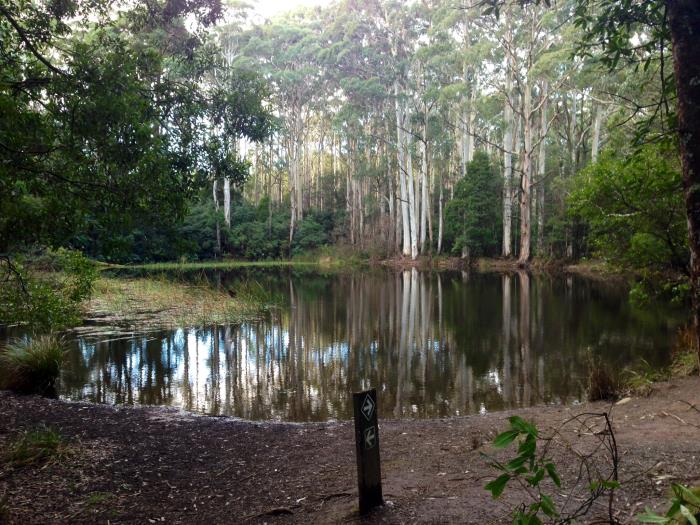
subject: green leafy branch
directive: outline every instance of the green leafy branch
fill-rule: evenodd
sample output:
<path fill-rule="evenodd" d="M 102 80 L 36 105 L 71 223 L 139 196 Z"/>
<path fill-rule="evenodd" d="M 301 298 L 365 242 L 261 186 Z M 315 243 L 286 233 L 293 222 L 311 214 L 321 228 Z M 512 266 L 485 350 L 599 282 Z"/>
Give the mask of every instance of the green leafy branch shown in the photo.
<path fill-rule="evenodd" d="M 672 484 L 673 497 L 671 500 L 671 506 L 665 515 L 659 515 L 646 508 L 644 513 L 637 516 L 637 520 L 642 523 L 650 523 L 672 525 L 697 525 L 700 520 L 700 489 L 691 489 L 680 484 Z"/>
<path fill-rule="evenodd" d="M 608 507 L 608 516 L 604 522 L 616 524 L 613 512 L 613 494 L 620 486 L 617 477 L 618 454 L 614 434 L 607 414 L 588 413 L 578 415 L 564 422 L 552 437 L 542 438 L 536 425 L 518 416 L 509 417 L 510 428 L 496 437 L 492 445 L 498 449 L 505 449 L 513 444 L 517 445 L 516 456 L 504 463 L 487 456 L 494 468 L 502 473 L 486 485 L 485 489 L 491 492 L 493 499 L 499 498 L 511 483 L 517 483 L 528 495 L 530 502 L 520 504 L 513 512 L 513 525 L 540 525 L 545 521 L 559 524 L 570 523 L 588 513 L 597 499 L 607 494 L 609 498 Z M 595 441 L 593 449 L 589 454 L 580 454 L 571 449 L 580 459 L 577 478 L 566 501 L 560 508 L 555 504 L 553 496 L 546 489 L 548 480 L 558 489 L 562 489 L 562 481 L 554 461 L 549 458 L 549 448 L 555 437 L 560 436 L 563 428 L 573 422 L 579 423 L 580 427 L 576 435 L 592 436 Z M 587 497 L 576 499 L 581 503 L 573 511 L 566 513 L 566 508 L 576 489 L 581 486 L 584 479 Z M 598 467 L 601 463 L 611 466 L 610 474 L 603 475 Z M 593 428 L 601 421 L 603 425 L 602 430 Z M 546 443 L 538 453 L 538 442 Z M 607 457 L 601 462 L 600 453 Z"/>

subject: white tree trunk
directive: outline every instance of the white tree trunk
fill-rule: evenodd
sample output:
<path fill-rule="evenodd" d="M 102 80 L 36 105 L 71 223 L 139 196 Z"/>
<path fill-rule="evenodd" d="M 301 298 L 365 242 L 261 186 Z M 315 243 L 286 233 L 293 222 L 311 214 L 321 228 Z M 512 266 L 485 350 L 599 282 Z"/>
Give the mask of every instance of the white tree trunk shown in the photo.
<path fill-rule="evenodd" d="M 411 149 L 412 136 L 409 132 L 404 133 L 406 148 L 406 174 L 408 190 L 410 233 L 410 256 L 414 261 L 418 255 L 418 227 L 419 205 L 416 196 L 416 186 L 417 180 L 413 171 Z"/>
<path fill-rule="evenodd" d="M 231 223 L 231 187 L 229 178 L 224 178 L 224 215 L 226 224 L 230 229 Z"/>
<path fill-rule="evenodd" d="M 437 251 L 438 256 L 441 253 L 443 236 L 443 229 L 444 225 L 443 218 L 443 206 L 444 198 L 443 187 L 440 183 L 439 203 L 438 218 L 438 228 Z"/>
<path fill-rule="evenodd" d="M 428 178 L 428 159 L 427 136 L 427 114 L 423 126 L 423 135 L 421 143 L 421 211 L 420 220 L 421 224 L 420 231 L 420 250 L 422 254 L 426 252 L 427 227 L 429 210 L 428 205 L 429 200 L 428 193 L 429 189 Z"/>
<path fill-rule="evenodd" d="M 536 207 L 537 211 L 536 215 L 537 219 L 537 242 L 536 240 L 537 255 L 542 258 L 544 251 L 544 214 L 545 192 L 546 156 L 546 138 L 548 122 L 547 111 L 548 107 L 548 84 L 545 80 L 542 87 L 542 96 L 544 99 L 541 109 L 540 132 L 540 140 L 538 160 L 538 173 L 537 190 Z"/>
<path fill-rule="evenodd" d="M 511 239 L 512 235 L 512 154 L 514 147 L 513 134 L 514 118 L 512 106 L 513 102 L 513 56 L 509 52 L 506 61 L 506 101 L 504 111 L 505 130 L 503 143 L 504 155 L 503 210 L 503 226 L 502 255 L 507 258 L 512 255 Z M 506 35 L 506 47 L 512 48 L 513 40 L 510 9 L 506 9 L 505 13 L 507 26 Z"/>
<path fill-rule="evenodd" d="M 520 246 L 518 262 L 521 265 L 526 265 L 530 258 L 531 236 L 531 182 L 532 160 L 533 149 L 532 144 L 533 127 L 532 120 L 532 89 L 529 80 L 524 82 L 523 91 L 523 101 L 522 112 L 524 120 L 524 148 L 522 154 L 522 167 L 520 201 Z"/>
<path fill-rule="evenodd" d="M 468 126 L 469 138 L 467 150 L 467 161 L 470 162 L 473 160 L 475 148 L 475 138 L 476 103 L 477 87 L 475 81 L 471 87 L 471 92 L 469 106 L 469 111 Z"/>
<path fill-rule="evenodd" d="M 408 190 L 407 177 L 409 174 L 406 161 L 406 153 L 405 149 L 406 145 L 404 138 L 405 112 L 399 100 L 399 87 L 397 81 L 394 85 L 395 103 L 395 108 L 397 132 L 397 158 L 399 177 L 401 207 L 402 231 L 402 251 L 404 256 L 410 256 L 411 254 L 409 212 Z"/>
<path fill-rule="evenodd" d="M 600 143 L 600 139 L 601 129 L 603 117 L 603 106 L 600 104 L 598 104 L 595 111 L 593 127 L 592 145 L 591 152 L 591 159 L 594 163 L 598 160 Z"/>

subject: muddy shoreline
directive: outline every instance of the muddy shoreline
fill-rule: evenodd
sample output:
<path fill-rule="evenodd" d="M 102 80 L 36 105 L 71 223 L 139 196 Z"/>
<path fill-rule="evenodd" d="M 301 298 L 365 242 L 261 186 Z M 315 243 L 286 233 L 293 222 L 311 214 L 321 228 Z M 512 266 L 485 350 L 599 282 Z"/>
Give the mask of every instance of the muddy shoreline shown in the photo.
<path fill-rule="evenodd" d="M 507 416 L 514 414 L 536 421 L 544 436 L 576 413 L 607 411 L 610 404 L 597 403 L 573 407 L 547 406 L 441 420 L 380 420 L 382 464 L 386 506 L 364 519 L 358 517 L 353 432 L 351 422 L 296 424 L 251 422 L 222 417 L 199 416 L 170 409 L 126 408 L 18 396 L 0 391 L 0 450 L 4 450 L 20 432 L 45 424 L 59 430 L 67 440 L 70 452 L 57 462 L 19 468 L 0 463 L 0 493 L 6 523 L 309 523 L 361 522 L 366 523 L 503 523 L 509 510 L 524 497 L 516 489 L 494 502 L 482 486 L 496 475 L 482 455 L 493 452 L 489 442 L 507 427 Z M 620 452 L 620 479 L 623 485 L 615 501 L 616 517 L 625 524 L 646 505 L 662 509 L 671 481 L 700 485 L 700 412 L 690 406 L 700 406 L 700 378 L 689 378 L 658 384 L 653 395 L 612 406 L 613 425 Z M 569 449 L 555 445 L 551 454 L 567 487 L 576 473 Z M 605 514 L 604 503 L 594 505 L 591 516 Z M 571 433 L 572 439 L 583 439 L 580 434 Z M 554 498 L 563 501 L 563 491 Z"/>

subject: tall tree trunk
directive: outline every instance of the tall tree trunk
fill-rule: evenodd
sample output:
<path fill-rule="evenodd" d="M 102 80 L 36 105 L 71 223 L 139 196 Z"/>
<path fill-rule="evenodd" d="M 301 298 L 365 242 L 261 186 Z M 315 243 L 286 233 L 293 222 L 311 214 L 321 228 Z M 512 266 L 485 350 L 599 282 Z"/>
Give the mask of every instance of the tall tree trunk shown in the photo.
<path fill-rule="evenodd" d="M 420 231 L 420 253 L 426 253 L 427 226 L 429 209 L 428 204 L 429 199 L 428 194 L 429 189 L 428 180 L 428 170 L 427 119 L 428 115 L 424 113 L 423 134 L 421 144 L 421 211 L 420 220 L 421 224 Z"/>
<path fill-rule="evenodd" d="M 548 82 L 544 81 L 542 88 L 542 96 L 544 100 L 542 104 L 540 118 L 540 138 L 538 161 L 538 170 L 537 191 L 536 206 L 537 234 L 536 247 L 538 257 L 542 257 L 544 253 L 544 214 L 545 192 L 546 156 L 546 140 L 548 121 L 547 111 L 548 107 Z"/>
<path fill-rule="evenodd" d="M 523 103 L 522 110 L 524 121 L 524 148 L 522 162 L 522 168 L 520 200 L 520 244 L 518 264 L 523 266 L 528 264 L 530 257 L 531 235 L 531 200 L 530 195 L 531 191 L 532 149 L 532 91 L 529 78 L 524 84 L 523 89 Z"/>
<path fill-rule="evenodd" d="M 440 188 L 439 199 L 438 222 L 438 228 L 437 251 L 437 255 L 441 254 L 443 237 L 444 219 L 443 205 L 444 201 L 443 187 L 441 183 Z"/>
<path fill-rule="evenodd" d="M 502 256 L 511 258 L 512 250 L 511 246 L 512 228 L 512 154 L 514 147 L 513 134 L 514 118 L 512 104 L 514 103 L 513 96 L 513 80 L 514 60 L 512 47 L 513 41 L 511 14 L 510 7 L 507 7 L 505 13 L 507 27 L 506 32 L 506 45 L 507 49 L 506 68 L 506 99 L 504 113 L 505 130 L 503 143 L 504 153 L 503 209 L 503 225 Z"/>
<path fill-rule="evenodd" d="M 406 156 L 406 148 L 404 127 L 405 123 L 405 112 L 399 100 L 399 90 L 398 83 L 395 83 L 395 107 L 397 131 L 397 158 L 400 189 L 402 227 L 402 252 L 405 257 L 411 255 L 409 212 L 408 189 L 407 178 L 410 174 L 407 169 Z"/>
<path fill-rule="evenodd" d="M 218 192 L 218 187 L 217 180 L 214 180 L 212 186 L 214 206 L 217 213 L 216 220 L 216 232 L 217 250 L 217 254 L 221 254 L 222 249 L 221 244 L 220 222 L 218 213 L 219 209 Z"/>
<path fill-rule="evenodd" d="M 700 360 L 700 80 L 700 61 L 697 56 L 698 33 L 700 29 L 700 3 L 696 0 L 666 0 L 667 10 L 672 38 L 675 76 L 678 101 L 677 107 L 684 192 L 688 219 L 689 239 L 691 258 L 690 266 L 696 349 Z"/>
<path fill-rule="evenodd" d="M 467 150 L 467 162 L 471 162 L 473 160 L 475 148 L 475 138 L 476 102 L 477 88 L 476 83 L 474 80 L 471 85 L 471 91 L 469 104 L 468 121 L 469 140 Z"/>
<path fill-rule="evenodd" d="M 591 159 L 594 163 L 598 160 L 600 141 L 600 137 L 603 115 L 603 107 L 601 104 L 597 104 L 594 117 L 593 128 L 592 142 L 591 149 Z"/>
<path fill-rule="evenodd" d="M 416 184 L 417 180 L 413 171 L 411 149 L 412 135 L 407 131 L 404 135 L 406 143 L 406 174 L 408 190 L 410 233 L 410 255 L 414 261 L 418 255 L 418 208 L 419 204 L 417 200 Z"/>
<path fill-rule="evenodd" d="M 227 176 L 224 180 L 224 215 L 226 224 L 230 229 L 231 223 L 231 189 L 230 180 Z"/>
<path fill-rule="evenodd" d="M 288 154 L 290 203 L 290 219 L 289 242 L 289 249 L 291 250 L 297 218 L 297 206 L 296 191 L 298 175 L 297 172 L 298 168 L 298 164 L 297 160 L 298 152 L 296 149 L 296 140 L 293 136 L 289 138 Z"/>

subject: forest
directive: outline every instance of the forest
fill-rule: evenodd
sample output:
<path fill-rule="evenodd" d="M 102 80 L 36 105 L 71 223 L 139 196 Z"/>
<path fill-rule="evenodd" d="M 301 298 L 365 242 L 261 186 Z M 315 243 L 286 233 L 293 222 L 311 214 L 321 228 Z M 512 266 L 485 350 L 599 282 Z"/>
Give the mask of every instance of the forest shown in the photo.
<path fill-rule="evenodd" d="M 168 490 L 136 488 L 126 459 L 105 490 L 66 481 L 93 459 L 100 468 L 123 452 L 96 452 L 102 439 L 143 460 L 147 476 L 164 474 L 153 458 L 169 447 L 170 409 L 236 420 L 238 465 L 223 458 L 221 474 L 202 471 L 219 492 L 228 474 L 244 487 L 241 522 L 289 516 L 292 522 L 345 520 L 344 498 L 357 495 L 331 474 L 316 480 L 329 494 L 302 494 L 298 479 L 280 480 L 296 505 L 259 489 L 273 472 L 246 474 L 252 459 L 297 441 L 310 422 L 319 423 L 319 461 L 333 463 L 337 431 L 351 415 L 351 392 L 377 388 L 376 409 L 395 419 L 386 427 L 389 442 L 408 458 L 415 453 L 400 437 L 419 429 L 453 454 L 459 448 L 437 427 L 426 430 L 415 419 L 483 417 L 471 432 L 467 418 L 454 424 L 473 446 L 449 466 L 426 475 L 437 452 L 424 443 L 416 485 L 430 487 L 438 475 L 441 494 L 406 497 L 409 459 L 390 464 L 398 507 L 386 506 L 390 522 L 422 521 L 417 502 L 449 497 L 448 482 L 470 480 L 456 491 L 467 499 L 434 510 L 446 522 L 464 522 L 465 505 L 476 508 L 473 522 L 493 522 L 495 510 L 469 498 L 494 467 L 501 475 L 484 487 L 496 498 L 515 480 L 535 501 L 529 506 L 505 495 L 515 523 L 572 523 L 591 512 L 607 516 L 598 523 L 627 523 L 648 499 L 658 511 L 665 503 L 657 486 L 674 479 L 669 515 L 644 514 L 653 523 L 684 523 L 673 513 L 700 511 L 699 493 L 681 460 L 696 451 L 697 380 L 700 364 L 700 65 L 696 53 L 700 6 L 695 0 L 298 0 L 286 7 L 262 0 L 0 0 L 0 416 L 13 423 L 0 436 L 0 500 L 0 523 L 79 522 L 144 520 L 121 496 L 133 495 L 149 513 L 167 498 L 168 518 L 220 522 L 224 511 L 194 498 L 183 511 L 172 507 L 181 480 L 165 471 Z M 195 470 L 222 452 L 213 423 L 182 419 L 176 450 L 191 488 Z M 573 420 L 576 439 L 594 438 L 592 455 L 578 454 L 579 477 L 560 440 Z M 567 516 L 562 494 L 547 496 L 539 483 L 561 486 L 557 467 L 575 481 L 569 497 L 587 502 Z M 516 414 L 505 434 L 496 432 L 500 410 L 516 411 L 557 432 L 549 439 Z M 484 448 L 505 449 L 515 442 L 518 457 L 472 467 Z M 260 468 L 293 466 L 300 473 L 314 458 L 268 456 Z M 157 439 L 137 444 L 115 430 L 126 421 Z M 560 408 L 605 401 L 561 424 Z M 36 488 L 43 515 L 16 492 L 23 483 Z M 147 405 L 146 412 L 107 412 L 99 406 Z M 72 507 L 58 511 L 48 503 L 55 488 Z M 613 408 L 636 422 L 631 427 L 610 422 Z M 72 456 L 78 434 L 95 449 Z M 41 398 L 16 397 L 5 390 L 59 398 L 55 405 Z M 32 439 L 49 440 L 34 456 L 27 449 Z M 51 483 L 25 465 L 53 471 Z M 633 461 L 617 454 L 616 432 Z M 636 442 L 636 424 L 648 431 L 647 441 Z M 282 423 L 251 431 L 250 421 Z M 534 443 L 548 443 L 537 458 Z M 210 513 L 197 517 L 197 502 Z"/>
<path fill-rule="evenodd" d="M 454 2 L 343 2 L 326 7 L 304 8 L 261 22 L 246 3 L 148 2 L 131 7 L 112 2 L 3 6 L 3 128 L 0 251 L 7 253 L 33 246 L 66 246 L 110 263 L 224 258 L 284 259 L 323 245 L 342 245 L 378 257 L 437 255 L 506 257 L 525 265 L 533 259 L 556 260 L 598 256 L 628 268 L 689 275 L 689 257 L 678 142 L 675 84 L 667 19 L 662 2 L 644 4 L 630 17 L 606 11 L 606 5 L 571 0 L 552 7 L 540 2 L 470 7 Z"/>

